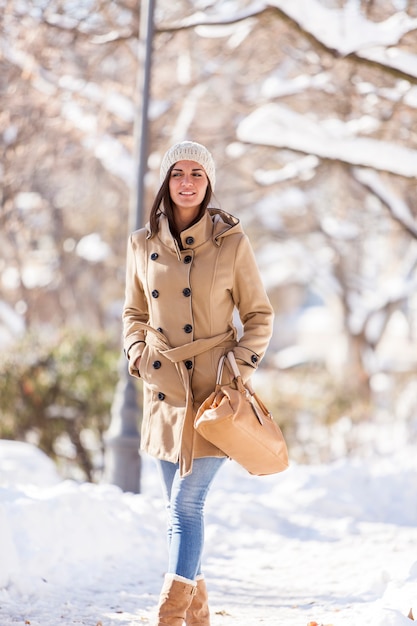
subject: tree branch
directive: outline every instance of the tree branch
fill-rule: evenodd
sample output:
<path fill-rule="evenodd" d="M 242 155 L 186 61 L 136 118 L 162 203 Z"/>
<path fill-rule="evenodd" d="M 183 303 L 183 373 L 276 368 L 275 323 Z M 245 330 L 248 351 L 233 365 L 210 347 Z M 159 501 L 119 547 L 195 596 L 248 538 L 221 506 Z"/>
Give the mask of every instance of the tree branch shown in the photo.
<path fill-rule="evenodd" d="M 255 2 L 250 6 L 245 8 L 244 10 L 236 12 L 233 16 L 228 17 L 222 16 L 207 16 L 202 12 L 197 12 L 186 18 L 170 24 L 164 24 L 156 25 L 155 32 L 161 33 L 170 32 L 194 28 L 198 26 L 211 26 L 233 24 L 261 14 L 271 9 L 271 5 L 267 2 Z"/>
<path fill-rule="evenodd" d="M 397 196 L 385 187 L 377 173 L 372 171 L 358 168 L 353 168 L 353 173 L 354 177 L 362 186 L 375 195 L 388 210 L 393 218 L 413 239 L 417 239 L 417 224 L 407 205 Z"/>

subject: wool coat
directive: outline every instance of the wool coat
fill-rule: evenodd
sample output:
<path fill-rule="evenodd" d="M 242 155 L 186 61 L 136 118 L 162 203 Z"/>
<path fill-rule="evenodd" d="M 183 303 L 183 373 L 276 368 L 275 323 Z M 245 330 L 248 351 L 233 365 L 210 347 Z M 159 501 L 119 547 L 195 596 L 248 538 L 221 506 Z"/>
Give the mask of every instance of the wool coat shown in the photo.
<path fill-rule="evenodd" d="M 192 459 L 209 456 L 224 456 L 223 452 L 201 437 L 194 429 L 194 418 L 199 406 L 214 390 L 219 358 L 229 350 L 233 350 L 244 381 L 249 379 L 265 353 L 272 333 L 273 310 L 264 288 L 250 243 L 238 219 L 222 210 L 209 208 L 201 219 L 180 234 L 181 247 L 172 235 L 165 214 L 160 214 L 158 233 L 151 237 L 148 226 L 132 233 L 128 241 L 125 302 L 123 316 L 124 349 L 129 361 L 129 372 L 143 379 L 144 407 L 141 434 L 141 449 L 156 458 L 179 463 L 182 476 L 192 472 Z M 135 362 L 140 355 L 139 370 L 135 370 Z M 233 314 L 237 311 L 240 320 Z"/>

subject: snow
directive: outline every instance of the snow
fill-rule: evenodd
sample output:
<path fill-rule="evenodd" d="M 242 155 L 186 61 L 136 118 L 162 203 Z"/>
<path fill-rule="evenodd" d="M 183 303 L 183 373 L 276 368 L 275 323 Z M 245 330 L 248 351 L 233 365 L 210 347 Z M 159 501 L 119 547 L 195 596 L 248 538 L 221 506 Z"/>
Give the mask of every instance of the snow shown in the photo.
<path fill-rule="evenodd" d="M 311 154 L 310 155 L 295 159 L 281 168 L 280 170 L 270 171 L 257 169 L 254 174 L 254 177 L 257 183 L 261 185 L 270 185 L 276 183 L 281 182 L 295 178 L 303 180 L 308 180 L 314 176 L 314 171 L 319 165 L 319 159 Z"/>
<path fill-rule="evenodd" d="M 347 55 L 353 52 L 376 46 L 392 46 L 398 42 L 404 34 L 413 30 L 417 27 L 417 19 L 410 18 L 405 12 L 398 12 L 382 22 L 373 22 L 362 15 L 360 4 L 355 0 L 348 0 L 342 9 L 328 9 L 317 0 L 299 0 L 293 3 L 286 0 L 270 0 L 269 4 L 279 8 L 319 41 L 327 47 L 337 51 L 342 55 Z"/>
<path fill-rule="evenodd" d="M 394 47 L 388 49 L 377 47 L 359 53 L 358 56 L 379 63 L 383 66 L 390 67 L 399 71 L 411 77 L 417 77 L 416 66 L 417 58 L 415 54 L 408 53 Z"/>
<path fill-rule="evenodd" d="M 412 178 L 417 177 L 417 156 L 415 150 L 390 142 L 363 137 L 356 134 L 356 128 L 350 123 L 346 123 L 336 119 L 317 121 L 305 115 L 300 114 L 281 104 L 269 103 L 256 109 L 241 121 L 236 131 L 239 141 L 290 149 L 328 159 L 339 160 L 346 163 L 368 167 Z"/>
<path fill-rule="evenodd" d="M 109 134 L 99 135 L 95 135 L 92 133 L 84 139 L 84 145 L 86 149 L 91 150 L 106 170 L 110 172 L 126 183 L 129 188 L 133 188 L 136 181 L 135 162 L 132 156 L 122 143 Z"/>
<path fill-rule="evenodd" d="M 412 624 L 407 613 L 415 606 L 417 518 L 417 462 L 414 451 L 404 448 L 388 453 L 370 454 L 368 459 L 344 459 L 328 464 L 304 466 L 293 463 L 285 473 L 268 477 L 253 477 L 229 460 L 220 471 L 209 495 L 206 508 L 206 542 L 204 566 L 211 597 L 213 626 L 262 623 L 304 626 L 313 621 L 320 625 L 397 626 Z M 51 626 L 75 624 L 114 626 L 153 623 L 157 599 L 166 563 L 165 532 L 165 511 L 153 458 L 143 457 L 141 494 L 124 493 L 114 485 L 82 483 L 61 479 L 52 461 L 31 444 L 0 440 L 0 625 L 28 624 L 32 626 Z"/>
<path fill-rule="evenodd" d="M 359 0 L 347 0 L 341 9 L 328 9 L 318 0 L 299 0 L 295 3 L 288 0 L 270 0 L 266 2 L 259 0 L 242 9 L 232 2 L 219 3 L 220 9 L 213 15 L 207 16 L 203 11 L 198 11 L 180 22 L 177 28 L 195 26 L 201 36 L 208 37 L 224 37 L 230 34 L 228 27 L 230 21 L 250 20 L 252 16 L 264 11 L 269 7 L 276 7 L 323 45 L 341 56 L 357 53 L 366 58 L 369 50 L 371 54 L 383 57 L 385 47 L 392 47 L 399 43 L 403 35 L 417 29 L 417 19 L 409 17 L 402 7 L 392 16 L 382 22 L 375 22 L 366 18 L 362 13 Z M 415 76 L 415 54 L 410 56 L 405 63 L 411 76 Z M 234 24 L 229 28 L 238 28 L 239 24 Z"/>
<path fill-rule="evenodd" d="M 317 89 L 318 90 L 331 90 L 332 88 L 330 80 L 331 78 L 330 74 L 326 72 L 312 76 L 301 74 L 292 79 L 287 80 L 282 78 L 278 73 L 268 77 L 261 86 L 261 95 L 268 99 L 278 98 L 299 93 L 303 93 L 307 90 Z"/>
<path fill-rule="evenodd" d="M 130 99 L 115 91 L 106 92 L 100 85 L 67 75 L 61 75 L 58 80 L 58 84 L 60 88 L 67 92 L 74 93 L 86 98 L 88 101 L 96 103 L 102 106 L 122 120 L 132 123 L 135 119 L 135 109 L 134 104 Z"/>
<path fill-rule="evenodd" d="M 103 241 L 98 233 L 92 233 L 81 238 L 77 244 L 75 249 L 78 256 L 93 263 L 95 263 L 103 261 L 111 255 L 111 248 L 107 243 Z"/>

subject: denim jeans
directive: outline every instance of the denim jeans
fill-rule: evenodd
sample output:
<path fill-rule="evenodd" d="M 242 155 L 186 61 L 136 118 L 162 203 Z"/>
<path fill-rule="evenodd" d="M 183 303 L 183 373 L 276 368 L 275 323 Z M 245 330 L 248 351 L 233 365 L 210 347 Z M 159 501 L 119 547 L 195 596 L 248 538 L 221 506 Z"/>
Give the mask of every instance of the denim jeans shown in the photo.
<path fill-rule="evenodd" d="M 208 491 L 217 472 L 225 460 L 225 457 L 205 457 L 194 459 L 192 473 L 184 477 L 180 477 L 178 464 L 165 461 L 158 460 L 158 465 L 162 480 L 165 498 L 167 503 L 168 523 L 167 529 L 168 533 L 169 561 L 168 573 L 179 575 L 193 581 L 201 572 L 201 559 L 204 541 L 204 505 Z"/>

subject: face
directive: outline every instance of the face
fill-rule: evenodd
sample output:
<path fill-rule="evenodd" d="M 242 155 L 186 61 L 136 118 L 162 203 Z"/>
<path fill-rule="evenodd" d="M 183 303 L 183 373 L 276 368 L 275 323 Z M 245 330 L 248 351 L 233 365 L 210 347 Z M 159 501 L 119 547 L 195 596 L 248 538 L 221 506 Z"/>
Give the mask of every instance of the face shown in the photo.
<path fill-rule="evenodd" d="M 169 189 L 170 195 L 176 209 L 189 215 L 192 220 L 197 214 L 200 206 L 205 196 L 208 184 L 208 180 L 205 171 L 200 164 L 194 161 L 183 160 L 177 162 L 174 166 L 170 176 L 169 185 Z"/>

